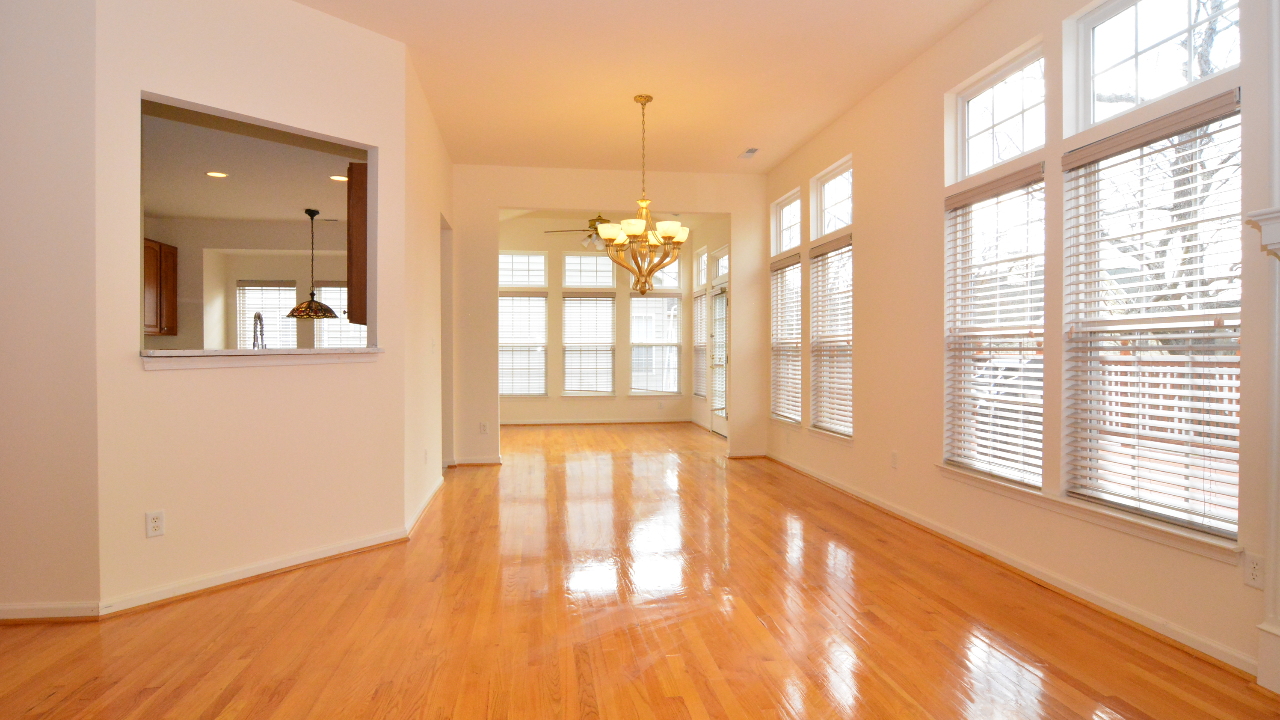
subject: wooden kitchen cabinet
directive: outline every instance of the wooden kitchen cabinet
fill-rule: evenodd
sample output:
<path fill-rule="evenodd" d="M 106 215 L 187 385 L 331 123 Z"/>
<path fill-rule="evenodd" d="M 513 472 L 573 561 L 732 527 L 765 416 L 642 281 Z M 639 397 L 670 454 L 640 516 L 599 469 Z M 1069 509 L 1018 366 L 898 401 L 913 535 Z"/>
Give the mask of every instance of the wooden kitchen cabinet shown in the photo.
<path fill-rule="evenodd" d="M 178 251 L 176 247 L 144 238 L 143 277 L 143 326 L 145 335 L 178 335 L 177 298 L 177 261 Z"/>

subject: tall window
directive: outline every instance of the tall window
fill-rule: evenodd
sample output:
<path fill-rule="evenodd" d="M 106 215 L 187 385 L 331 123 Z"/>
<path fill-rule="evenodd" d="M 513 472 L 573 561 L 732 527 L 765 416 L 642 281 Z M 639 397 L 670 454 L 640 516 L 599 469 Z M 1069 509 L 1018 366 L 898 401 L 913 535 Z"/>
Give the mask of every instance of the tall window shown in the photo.
<path fill-rule="evenodd" d="M 1042 483 L 1045 196 L 1042 167 L 1038 165 L 1029 172 L 1017 173 L 948 203 L 947 316 L 946 461 L 1036 486 Z"/>
<path fill-rule="evenodd" d="M 721 291 L 712 295 L 711 320 L 710 365 L 711 383 L 709 399 L 712 412 L 727 419 L 727 361 L 728 297 L 727 292 Z"/>
<path fill-rule="evenodd" d="M 694 395 L 705 398 L 707 394 L 707 294 L 701 294 L 694 297 L 693 314 L 693 375 Z"/>
<path fill-rule="evenodd" d="M 499 287 L 545 287 L 547 283 L 546 266 L 546 256 L 541 253 L 499 254 Z"/>
<path fill-rule="evenodd" d="M 812 424 L 816 428 L 840 435 L 852 436 L 852 249 L 847 237 L 813 249 L 814 256 L 811 266 L 811 303 Z"/>
<path fill-rule="evenodd" d="M 596 254 L 590 255 L 565 255 L 564 279 L 563 283 L 565 287 L 612 288 L 614 284 L 614 264 L 608 256 Z"/>
<path fill-rule="evenodd" d="M 681 299 L 677 297 L 634 297 L 630 299 L 631 321 L 632 390 L 671 393 L 679 393 L 679 371 L 681 323 Z"/>
<path fill-rule="evenodd" d="M 793 422 L 801 422 L 801 266 L 796 255 L 790 264 L 772 270 L 771 311 L 771 412 L 774 417 Z"/>
<path fill-rule="evenodd" d="M 614 337 L 614 297 L 565 297 L 563 301 L 564 321 L 563 334 L 565 374 L 565 391 L 580 393 L 613 393 Z"/>
<path fill-rule="evenodd" d="M 1240 37 L 1238 0 L 1141 0 L 1107 8 L 1104 16 L 1088 15 L 1085 36 L 1089 45 L 1091 121 L 1099 122 L 1240 63 Z"/>
<path fill-rule="evenodd" d="M 237 288 L 237 348 L 242 349 L 254 349 L 255 327 L 259 343 L 258 348 L 273 349 L 291 349 L 297 347 L 297 319 L 285 317 L 297 305 L 296 284 L 292 281 L 239 281 Z M 255 322 L 255 316 L 261 314 L 260 322 Z"/>
<path fill-rule="evenodd" d="M 542 395 L 546 393 L 547 298 L 543 295 L 499 296 L 499 395 Z"/>
<path fill-rule="evenodd" d="M 315 348 L 360 348 L 367 347 L 367 326 L 350 323 L 347 319 L 347 288 L 345 283 L 316 283 L 317 299 L 334 310 L 338 317 L 333 319 L 315 320 Z"/>
<path fill-rule="evenodd" d="M 1241 285 L 1241 125 L 1234 92 L 1184 110 L 1183 130 L 1168 136 L 1177 126 L 1179 112 L 1063 157 L 1068 176 L 1067 258 L 1068 362 L 1068 489 L 1072 495 L 1229 537 L 1236 537 L 1238 513 L 1239 354 Z M 1219 119 L 1201 125 L 1216 101 Z"/>
<path fill-rule="evenodd" d="M 850 225 L 852 221 L 852 169 L 846 169 L 821 181 L 819 196 L 821 211 L 822 234 L 824 235 Z"/>
<path fill-rule="evenodd" d="M 697 286 L 705 286 L 708 280 L 708 255 L 705 249 L 698 252 L 695 263 L 696 265 L 696 274 L 695 281 Z"/>
<path fill-rule="evenodd" d="M 793 197 L 779 202 L 775 207 L 775 230 L 773 254 L 778 254 L 799 246 L 801 239 L 801 206 L 799 197 Z"/>
<path fill-rule="evenodd" d="M 965 164 L 965 174 L 970 176 L 1044 145 L 1045 139 L 1045 96 L 1044 59 L 1040 58 L 1014 71 L 993 84 L 963 100 Z"/>

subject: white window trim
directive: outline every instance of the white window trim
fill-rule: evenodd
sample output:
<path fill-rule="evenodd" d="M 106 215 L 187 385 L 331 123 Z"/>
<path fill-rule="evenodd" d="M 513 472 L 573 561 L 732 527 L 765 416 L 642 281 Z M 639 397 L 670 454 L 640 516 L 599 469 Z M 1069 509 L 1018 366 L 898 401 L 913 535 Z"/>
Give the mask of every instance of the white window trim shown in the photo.
<path fill-rule="evenodd" d="M 800 241 L 794 248 L 783 249 L 779 247 L 781 236 L 781 210 L 795 201 L 801 201 L 801 220 L 803 220 L 803 204 L 800 188 L 795 188 L 773 203 L 771 207 L 771 258 L 775 258 L 781 255 L 798 250 L 804 243 L 803 221 L 801 223 L 801 234 Z"/>
<path fill-rule="evenodd" d="M 549 261 L 549 257 L 547 251 L 500 250 L 497 255 L 526 255 L 530 256 L 539 255 L 544 257 L 544 282 L 539 285 L 503 285 L 499 282 L 498 286 L 500 290 L 506 290 L 528 288 L 545 289 L 549 287 L 550 280 L 553 270 Z"/>
<path fill-rule="evenodd" d="M 618 284 L 617 273 L 619 266 L 608 258 L 607 252 L 594 252 L 585 250 L 578 251 L 570 250 L 561 251 L 560 288 L 576 290 L 615 290 Z M 566 258 L 571 256 L 579 257 L 592 256 L 604 257 L 609 260 L 612 273 L 611 277 L 612 283 L 608 286 L 590 286 L 568 285 L 566 276 L 568 264 Z M 536 254 L 534 253 L 521 253 L 503 252 L 502 254 Z"/>
<path fill-rule="evenodd" d="M 629 349 L 627 395 L 636 396 L 662 396 L 667 397 L 684 395 L 685 349 L 685 299 L 678 289 L 673 288 L 664 290 L 656 289 L 644 297 L 634 293 L 628 298 L 627 308 L 628 328 L 628 345 Z M 678 339 L 675 343 L 644 343 L 631 340 L 631 303 L 640 297 L 677 299 L 680 303 L 680 313 Z M 634 382 L 633 356 L 635 347 L 673 347 L 677 348 L 677 389 L 673 391 L 660 391 L 637 389 L 630 387 Z"/>
<path fill-rule="evenodd" d="M 824 209 L 822 199 L 822 189 L 826 182 L 847 171 L 852 172 L 852 154 L 844 157 L 821 172 L 810 181 L 810 236 L 822 230 Z M 852 226 L 852 221 L 850 224 L 823 234 L 818 238 L 810 238 L 810 243 L 816 243 L 819 239 L 845 232 Z M 855 213 L 851 210 L 851 220 Z"/>
<path fill-rule="evenodd" d="M 711 283 L 711 260 L 708 247 L 704 247 L 695 252 L 694 263 L 691 271 L 692 273 L 691 283 L 694 290 L 701 290 L 709 287 Z M 702 257 L 706 257 L 707 267 L 706 277 L 704 282 L 698 284 L 698 266 Z"/>
<path fill-rule="evenodd" d="M 722 275 L 720 274 L 712 275 L 713 272 L 718 272 L 719 259 L 729 254 L 729 247 L 727 244 L 713 251 L 708 253 L 708 275 L 706 287 L 714 287 L 722 285 L 728 282 L 732 271 L 732 263 L 728 272 Z"/>
<path fill-rule="evenodd" d="M 1093 28 L 1136 4 L 1140 0 L 1111 0 L 1093 8 L 1078 17 L 1074 25 L 1075 39 L 1075 96 L 1069 100 L 1074 103 L 1076 130 L 1082 132 L 1095 127 L 1107 126 L 1141 109 L 1163 104 L 1167 100 L 1200 85 L 1211 84 L 1215 87 L 1219 78 L 1235 74 L 1242 67 L 1240 63 L 1177 88 L 1164 95 L 1139 103 L 1133 107 L 1098 122 L 1093 122 L 1092 113 L 1093 79 L 1092 66 L 1092 46 Z M 1145 114 L 1141 120 L 1133 119 L 1123 125 L 1137 125 L 1149 118 Z M 1228 84 L 1240 85 L 1241 81 L 1233 78 Z M 1163 114 L 1168 110 L 1163 110 L 1156 115 Z M 1074 134 L 1066 131 L 1067 136 Z"/>
<path fill-rule="evenodd" d="M 978 80 L 967 83 L 962 90 L 955 93 L 955 112 L 954 135 L 956 164 L 955 171 L 956 182 L 984 175 L 1018 160 L 1045 150 L 1049 142 L 1048 131 L 1049 108 L 1048 77 L 1049 65 L 1043 46 L 1039 42 L 1028 49 L 995 64 L 992 70 L 983 74 Z M 1024 68 L 1037 59 L 1045 59 L 1046 91 L 1045 104 L 1046 114 L 1045 143 L 972 174 L 968 173 L 967 154 L 968 145 L 967 128 L 967 105 L 970 100 Z"/>

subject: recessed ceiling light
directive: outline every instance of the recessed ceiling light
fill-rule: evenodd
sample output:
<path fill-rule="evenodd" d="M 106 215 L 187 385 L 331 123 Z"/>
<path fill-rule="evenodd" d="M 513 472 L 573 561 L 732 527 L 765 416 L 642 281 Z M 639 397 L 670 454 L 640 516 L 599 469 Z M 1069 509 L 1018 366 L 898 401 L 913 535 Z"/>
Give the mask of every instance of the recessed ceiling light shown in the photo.
<path fill-rule="evenodd" d="M 206 173 L 208 176 L 218 178 L 223 178 L 227 177 L 227 173 L 217 172 L 212 171 Z"/>
<path fill-rule="evenodd" d="M 337 181 L 344 182 L 348 181 L 348 177 L 339 175 L 334 175 L 329 177 L 331 178 L 329 179 Z"/>

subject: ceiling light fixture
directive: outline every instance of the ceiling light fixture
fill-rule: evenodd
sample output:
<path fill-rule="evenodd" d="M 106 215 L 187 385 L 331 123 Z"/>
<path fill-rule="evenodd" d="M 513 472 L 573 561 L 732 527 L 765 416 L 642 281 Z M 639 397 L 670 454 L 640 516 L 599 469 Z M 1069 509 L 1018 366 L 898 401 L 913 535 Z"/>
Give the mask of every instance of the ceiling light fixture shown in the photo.
<path fill-rule="evenodd" d="M 603 223 L 596 227 L 599 236 L 608 242 L 607 250 L 612 261 L 633 274 L 632 289 L 643 295 L 653 288 L 653 274 L 678 260 L 680 250 L 688 236 L 690 229 L 673 220 L 654 222 L 649 207 L 651 201 L 647 198 L 646 183 L 647 156 L 646 139 L 646 105 L 654 99 L 648 95 L 636 95 L 633 100 L 641 106 L 642 120 L 642 193 L 636 218 L 626 219 L 619 224 Z"/>
<path fill-rule="evenodd" d="M 315 259 L 315 240 L 314 223 L 319 211 L 314 209 L 306 209 L 305 214 L 309 216 L 311 225 L 311 274 L 310 299 L 299 304 L 289 312 L 286 317 L 300 319 L 332 319 L 338 317 L 334 311 L 327 305 L 316 300 L 314 263 Z"/>
<path fill-rule="evenodd" d="M 329 177 L 332 180 L 342 182 L 347 182 L 349 179 L 345 176 L 337 175 L 333 175 Z"/>
<path fill-rule="evenodd" d="M 221 172 L 211 171 L 206 173 L 206 175 L 211 177 L 218 178 L 223 178 L 227 177 L 227 174 Z"/>

